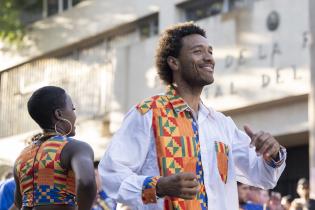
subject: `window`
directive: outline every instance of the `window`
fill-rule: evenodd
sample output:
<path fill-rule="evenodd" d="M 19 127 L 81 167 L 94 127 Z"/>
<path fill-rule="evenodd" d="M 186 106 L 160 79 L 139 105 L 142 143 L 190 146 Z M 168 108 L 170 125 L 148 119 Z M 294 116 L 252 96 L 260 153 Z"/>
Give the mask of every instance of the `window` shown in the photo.
<path fill-rule="evenodd" d="M 44 0 L 43 15 L 46 16 L 50 16 L 54 14 L 58 13 L 58 6 L 59 8 L 58 2 L 59 4 L 58 0 Z"/>
<path fill-rule="evenodd" d="M 252 0 L 224 0 L 224 7 L 223 11 L 226 12 L 228 12 L 236 8 L 241 8 L 247 5 L 248 5 L 254 1 Z M 259 0 L 255 0 L 257 1 Z"/>
<path fill-rule="evenodd" d="M 184 19 L 188 21 L 195 21 L 221 13 L 223 6 L 223 0 L 190 0 L 192 1 L 187 1 L 178 5 L 177 4 L 178 8 L 182 9 L 182 10 L 184 14 Z"/>
<path fill-rule="evenodd" d="M 21 21 L 23 25 L 27 25 L 32 23 L 36 21 L 52 15 L 60 13 L 71 8 L 83 0 L 27 0 L 29 1 L 25 1 L 24 5 L 21 6 Z"/>
<path fill-rule="evenodd" d="M 43 16 L 45 17 L 50 16 L 55 14 L 60 13 L 65 10 L 72 8 L 75 5 L 84 0 L 43 0 Z"/>
<path fill-rule="evenodd" d="M 143 39 L 151 37 L 156 35 L 159 33 L 158 26 L 158 14 L 154 14 L 139 20 L 138 26 L 140 34 L 140 38 Z"/>
<path fill-rule="evenodd" d="M 235 8 L 239 8 L 246 5 L 252 1 L 254 0 L 190 0 L 179 4 L 176 6 L 179 8 L 183 11 L 183 19 L 187 21 L 195 21 L 212 16 L 219 14 L 223 12 L 228 12 L 234 9 Z"/>
<path fill-rule="evenodd" d="M 42 10 L 43 6 L 43 1 L 41 0 L 33 0 L 29 1 L 23 1 L 24 4 L 22 5 L 21 6 L 20 20 L 23 25 L 27 25 L 40 19 L 42 19 L 42 14 L 43 14 Z"/>

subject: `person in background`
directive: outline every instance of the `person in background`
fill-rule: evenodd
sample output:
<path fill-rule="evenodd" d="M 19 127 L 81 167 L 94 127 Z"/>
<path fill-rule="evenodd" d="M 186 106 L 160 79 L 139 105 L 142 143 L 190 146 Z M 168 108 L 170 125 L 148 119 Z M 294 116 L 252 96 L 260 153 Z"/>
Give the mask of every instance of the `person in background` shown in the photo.
<path fill-rule="evenodd" d="M 293 197 L 290 195 L 285 195 L 287 196 L 283 196 L 281 200 L 281 205 L 283 206 L 284 210 L 289 210 L 292 202 L 293 201 Z"/>
<path fill-rule="evenodd" d="M 310 195 L 309 183 L 308 179 L 304 178 L 300 178 L 297 183 L 297 187 L 296 191 L 299 196 L 299 198 L 295 198 L 293 201 L 294 206 L 302 206 L 303 208 L 307 208 L 309 201 L 309 193 Z"/>
<path fill-rule="evenodd" d="M 248 201 L 248 202 L 255 203 L 260 203 L 260 188 L 252 186 L 249 186 Z"/>
<path fill-rule="evenodd" d="M 303 206 L 303 204 L 296 202 L 298 201 L 293 200 L 292 202 L 289 210 L 310 210 L 308 209 L 307 208 Z"/>
<path fill-rule="evenodd" d="M 258 204 L 263 205 L 263 206 L 268 203 L 269 199 L 269 195 L 268 190 L 265 190 L 257 187 L 251 186 L 250 185 L 249 202 L 250 202 Z"/>
<path fill-rule="evenodd" d="M 248 202 L 258 204 L 263 206 L 265 210 L 266 209 L 267 209 L 268 204 L 269 200 L 269 194 L 268 190 L 267 190 L 252 186 L 250 186 L 250 189 L 249 198 Z"/>
<path fill-rule="evenodd" d="M 15 184 L 14 179 L 12 176 L 11 178 L 4 180 L 3 184 L 0 187 L 0 210 L 7 210 L 12 206 L 14 205 L 14 196 Z"/>
<path fill-rule="evenodd" d="M 33 138 L 33 142 L 23 150 L 15 162 L 14 169 L 14 177 L 16 185 L 15 196 L 15 204 L 19 209 L 26 210 L 86 210 L 91 209 L 96 193 L 96 187 L 93 163 L 94 155 L 93 151 L 87 143 L 71 138 L 75 133 L 75 126 L 76 116 L 74 111 L 75 109 L 71 99 L 64 89 L 54 86 L 46 86 L 35 91 L 30 98 L 27 104 L 28 111 L 33 120 L 39 125 L 42 130 L 42 134 Z"/>
<path fill-rule="evenodd" d="M 262 189 L 260 191 L 260 203 L 262 206 L 263 204 L 264 210 L 268 210 L 267 207 L 268 204 L 270 199 L 269 192 L 268 190 Z"/>
<path fill-rule="evenodd" d="M 283 206 L 284 210 L 289 210 L 291 206 L 291 204 L 293 200 L 293 199 L 292 195 L 285 195 L 287 196 L 283 196 L 281 199 L 281 205 Z"/>
<path fill-rule="evenodd" d="M 268 206 L 268 210 L 283 210 L 283 206 L 281 204 L 281 194 L 278 192 L 271 192 L 270 194 L 270 198 Z"/>
<path fill-rule="evenodd" d="M 12 167 L 9 167 L 9 168 L 4 174 L 2 178 L 4 180 L 11 179 L 9 178 L 13 177 L 13 171 Z"/>
<path fill-rule="evenodd" d="M 6 180 L 11 178 L 12 176 L 13 178 L 13 170 L 10 166 L 7 170 L 6 169 L 4 173 L 0 178 L 0 188 L 6 181 Z"/>
<path fill-rule="evenodd" d="M 249 202 L 249 198 L 251 193 L 250 186 L 247 185 L 239 182 L 238 181 L 237 186 L 239 202 L 239 209 L 242 210 L 263 210 L 263 206 L 259 204 L 255 203 Z"/>

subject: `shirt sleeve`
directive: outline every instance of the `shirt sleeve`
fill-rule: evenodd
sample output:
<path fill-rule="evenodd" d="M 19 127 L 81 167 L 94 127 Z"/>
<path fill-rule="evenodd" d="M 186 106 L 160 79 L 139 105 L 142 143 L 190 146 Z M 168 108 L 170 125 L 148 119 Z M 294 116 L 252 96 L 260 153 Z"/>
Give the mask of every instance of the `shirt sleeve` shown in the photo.
<path fill-rule="evenodd" d="M 156 203 L 156 197 L 155 186 L 159 177 L 155 176 L 149 176 L 141 175 L 141 169 L 146 159 L 149 150 L 152 137 L 151 127 L 152 123 L 152 112 L 149 111 L 143 115 L 135 108 L 132 108 L 125 117 L 121 127 L 113 137 L 108 148 L 100 162 L 99 171 L 102 183 L 102 187 L 109 197 L 120 203 L 123 203 L 132 206 L 141 206 L 148 203 Z"/>
<path fill-rule="evenodd" d="M 236 170 L 236 177 L 237 181 L 253 186 L 256 186 L 265 189 L 271 189 L 275 187 L 285 167 L 286 151 L 282 146 L 279 152 L 279 160 L 265 161 L 262 156 L 257 156 L 255 149 L 249 146 L 251 140 L 247 134 L 236 127 L 235 123 L 228 117 L 230 133 L 232 141 L 232 153 Z"/>

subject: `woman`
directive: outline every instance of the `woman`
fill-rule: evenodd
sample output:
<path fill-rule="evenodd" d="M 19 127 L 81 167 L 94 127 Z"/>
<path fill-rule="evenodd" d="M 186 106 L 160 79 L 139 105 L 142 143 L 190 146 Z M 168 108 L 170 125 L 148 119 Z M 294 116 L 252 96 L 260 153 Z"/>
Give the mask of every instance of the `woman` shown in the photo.
<path fill-rule="evenodd" d="M 94 155 L 90 146 L 86 143 L 70 138 L 75 135 L 75 123 L 76 117 L 71 98 L 62 88 L 53 86 L 46 86 L 35 91 L 28 101 L 28 112 L 35 122 L 41 127 L 43 132 L 41 136 L 36 136 L 30 146 L 25 148 L 15 162 L 14 171 L 14 176 L 16 184 L 15 200 L 15 204 L 19 209 L 26 210 L 46 210 L 50 209 L 55 210 L 86 210 L 91 209 L 96 193 L 96 187 L 93 164 Z"/>

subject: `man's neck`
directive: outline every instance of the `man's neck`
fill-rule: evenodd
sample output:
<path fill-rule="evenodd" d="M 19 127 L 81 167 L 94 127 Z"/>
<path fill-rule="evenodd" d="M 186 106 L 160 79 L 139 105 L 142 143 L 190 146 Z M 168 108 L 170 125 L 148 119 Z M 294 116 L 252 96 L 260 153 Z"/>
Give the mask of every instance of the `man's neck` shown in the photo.
<path fill-rule="evenodd" d="M 201 94 L 202 88 L 198 87 L 198 88 L 191 87 L 187 85 L 180 84 L 175 86 L 176 90 L 178 95 L 181 96 L 188 105 L 191 109 L 192 108 L 195 113 L 198 113 L 200 100 L 200 96 Z"/>

